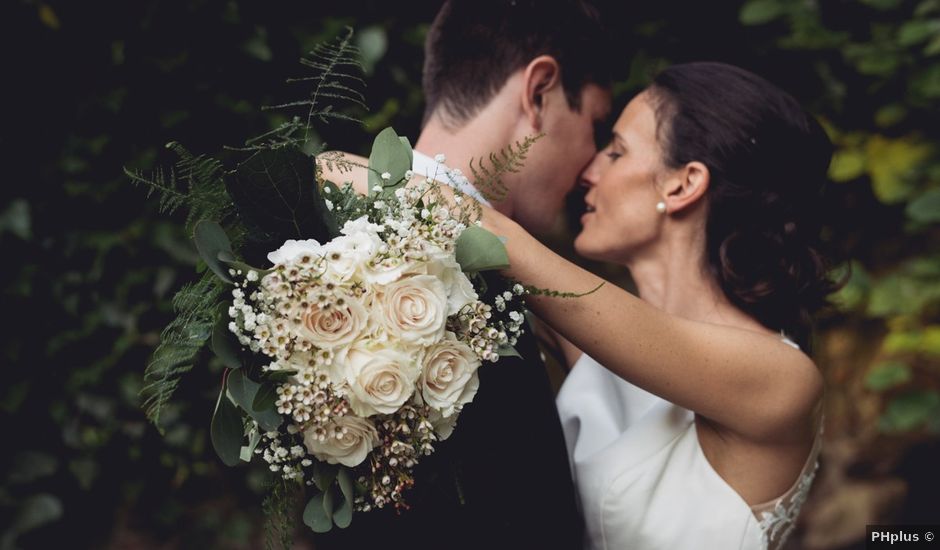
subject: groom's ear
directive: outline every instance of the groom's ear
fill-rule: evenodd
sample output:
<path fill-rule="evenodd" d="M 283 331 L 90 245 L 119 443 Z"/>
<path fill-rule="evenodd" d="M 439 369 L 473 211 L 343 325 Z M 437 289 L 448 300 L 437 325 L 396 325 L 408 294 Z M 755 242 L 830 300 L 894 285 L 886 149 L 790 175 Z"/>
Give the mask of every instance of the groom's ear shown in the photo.
<path fill-rule="evenodd" d="M 550 91 L 561 86 L 560 67 L 557 60 L 553 56 L 543 55 L 535 58 L 527 65 L 524 71 L 523 84 L 522 110 L 529 124 L 537 131 L 541 130 L 543 111 L 545 104 L 545 96 Z"/>
<path fill-rule="evenodd" d="M 710 184 L 710 173 L 707 167 L 702 162 L 692 161 L 674 172 L 674 176 L 668 179 L 665 201 L 667 206 L 667 212 L 674 213 L 687 209 L 700 201 L 704 196 Z"/>

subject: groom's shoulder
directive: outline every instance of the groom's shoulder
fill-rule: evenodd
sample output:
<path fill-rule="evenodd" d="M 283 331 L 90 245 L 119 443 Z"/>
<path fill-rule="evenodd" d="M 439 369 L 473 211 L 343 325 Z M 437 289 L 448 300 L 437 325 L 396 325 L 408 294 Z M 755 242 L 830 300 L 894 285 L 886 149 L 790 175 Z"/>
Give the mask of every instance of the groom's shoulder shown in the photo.
<path fill-rule="evenodd" d="M 316 158 L 321 184 L 327 180 L 341 187 L 347 183 L 351 183 L 356 191 L 361 194 L 367 194 L 368 186 L 368 159 L 357 155 L 340 151 L 330 151 L 319 154 Z"/>

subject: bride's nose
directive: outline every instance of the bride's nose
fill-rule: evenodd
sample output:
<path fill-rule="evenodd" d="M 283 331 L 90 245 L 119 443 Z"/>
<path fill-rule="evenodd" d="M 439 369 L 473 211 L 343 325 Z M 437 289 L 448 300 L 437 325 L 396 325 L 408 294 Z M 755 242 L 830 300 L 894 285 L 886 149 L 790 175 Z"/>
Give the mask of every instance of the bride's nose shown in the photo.
<path fill-rule="evenodd" d="M 601 155 L 599 153 L 594 156 L 589 164 L 584 168 L 579 177 L 579 183 L 581 187 L 589 188 L 595 186 L 600 176 L 600 166 L 599 159 Z"/>

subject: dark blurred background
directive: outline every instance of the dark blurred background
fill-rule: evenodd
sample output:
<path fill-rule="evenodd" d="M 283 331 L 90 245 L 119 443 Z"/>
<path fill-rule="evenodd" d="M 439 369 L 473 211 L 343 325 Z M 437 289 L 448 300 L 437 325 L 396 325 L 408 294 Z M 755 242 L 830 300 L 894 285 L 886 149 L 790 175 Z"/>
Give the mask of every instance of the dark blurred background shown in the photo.
<path fill-rule="evenodd" d="M 6 319 L 0 340 L 3 369 L 0 404 L 4 453 L 0 457 L 0 548 L 262 548 L 260 500 L 267 473 L 260 467 L 225 468 L 208 443 L 208 425 L 222 369 L 207 358 L 184 379 L 166 416 L 166 438 L 146 422 L 137 398 L 147 360 L 172 312 L 169 301 L 179 286 L 195 278 L 197 258 L 177 216 L 166 217 L 122 174 L 122 167 L 148 169 L 174 161 L 162 145 L 175 138 L 193 151 L 231 160 L 221 145 L 235 145 L 285 120 L 287 114 L 259 107 L 305 96 L 305 90 L 283 80 L 304 73 L 297 60 L 317 43 L 334 38 L 351 25 L 363 54 L 369 111 L 360 113 L 365 125 L 333 123 L 319 128 L 331 147 L 367 154 L 373 135 L 390 123 L 403 135 L 417 136 L 422 108 L 420 81 L 423 37 L 439 2 L 156 0 L 82 2 L 7 0 L 0 14 L 3 95 L 0 140 L 4 168 L 0 196 L 0 282 Z M 940 0 L 759 0 L 691 3 L 664 0 L 609 3 L 605 17 L 616 33 L 617 107 L 640 89 L 656 69 L 674 61 L 721 60 L 753 70 L 793 93 L 823 121 L 837 147 L 824 206 L 829 214 L 825 237 L 853 270 L 849 285 L 839 295 L 839 310 L 820 320 L 816 358 L 829 381 L 824 462 L 791 548 L 834 549 L 862 548 L 865 523 L 940 523 L 940 238 Z M 565 251 L 573 226 L 560 223 L 553 241 Z M 301 525 L 296 547 L 311 548 L 312 540 Z M 608 276 L 625 281 L 621 270 L 593 265 Z"/>

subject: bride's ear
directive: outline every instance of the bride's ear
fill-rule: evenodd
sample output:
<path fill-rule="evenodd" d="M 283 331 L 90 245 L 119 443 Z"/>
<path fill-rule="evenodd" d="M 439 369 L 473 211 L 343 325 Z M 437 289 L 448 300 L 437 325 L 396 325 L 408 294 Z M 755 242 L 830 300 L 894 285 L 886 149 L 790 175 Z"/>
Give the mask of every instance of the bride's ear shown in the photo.
<path fill-rule="evenodd" d="M 553 56 L 541 55 L 532 60 L 524 69 L 523 84 L 522 111 L 529 125 L 536 131 L 541 130 L 546 94 L 550 91 L 561 86 L 559 63 Z"/>
<path fill-rule="evenodd" d="M 668 185 L 665 191 L 666 212 L 675 213 L 687 209 L 702 200 L 710 184 L 710 173 L 707 167 L 702 162 L 694 161 L 675 171 L 674 176 L 668 179 Z"/>

